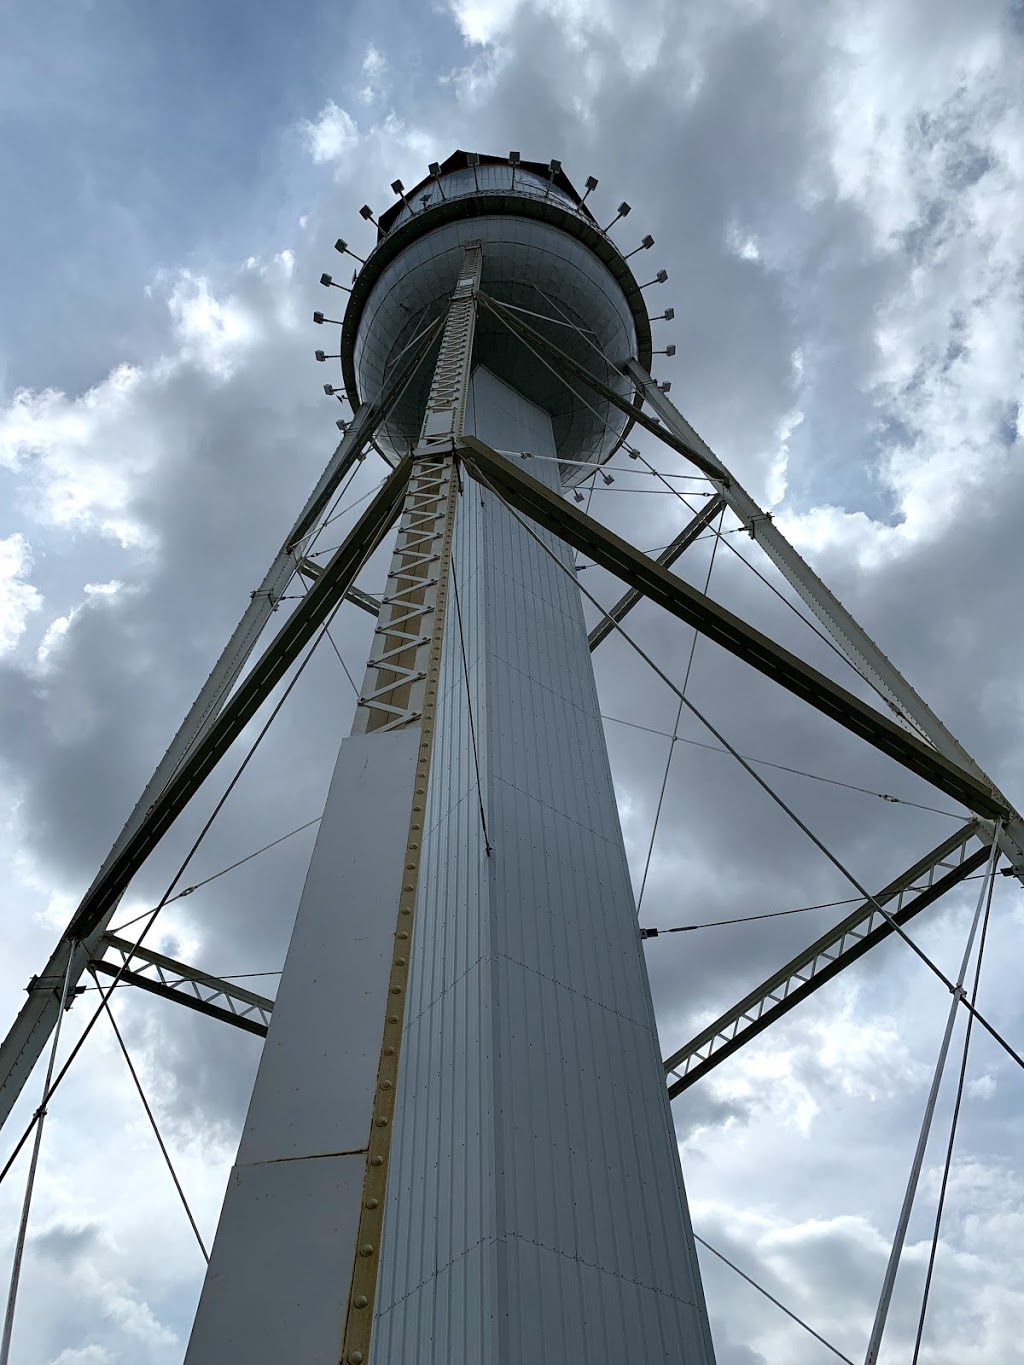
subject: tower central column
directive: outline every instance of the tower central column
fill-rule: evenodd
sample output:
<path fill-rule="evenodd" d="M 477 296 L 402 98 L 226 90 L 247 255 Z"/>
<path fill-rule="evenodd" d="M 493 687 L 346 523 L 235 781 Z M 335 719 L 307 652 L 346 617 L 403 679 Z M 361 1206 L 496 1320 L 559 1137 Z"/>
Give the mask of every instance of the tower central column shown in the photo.
<path fill-rule="evenodd" d="M 621 1359 L 648 1365 L 711 1365 L 713 1355 L 579 593 L 570 550 L 547 533 L 523 526 L 496 496 L 466 477 L 456 512 L 406 1005 L 373 1335 L 372 1365 L 583 1365 Z M 492 373 L 477 367 L 469 387 L 465 429 L 503 452 L 529 452 L 529 471 L 555 489 L 561 482 L 550 416 Z"/>

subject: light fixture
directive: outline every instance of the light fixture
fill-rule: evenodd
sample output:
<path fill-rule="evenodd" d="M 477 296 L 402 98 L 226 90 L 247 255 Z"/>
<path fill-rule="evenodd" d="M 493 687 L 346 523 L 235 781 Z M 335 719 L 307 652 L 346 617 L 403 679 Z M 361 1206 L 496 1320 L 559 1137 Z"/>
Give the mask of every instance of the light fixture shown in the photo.
<path fill-rule="evenodd" d="M 616 216 L 608 225 L 604 230 L 606 232 L 610 231 L 611 227 L 622 218 L 628 215 L 631 210 L 631 206 L 624 200 L 618 207 Z"/>
<path fill-rule="evenodd" d="M 610 485 L 614 483 L 614 479 L 612 475 L 602 469 L 601 476 L 606 485 Z"/>
<path fill-rule="evenodd" d="M 326 318 L 323 313 L 318 310 L 313 312 L 313 323 L 320 325 L 325 323 L 335 325 L 342 325 L 340 321 L 334 319 Z"/>
<path fill-rule="evenodd" d="M 664 349 L 655 351 L 651 354 L 662 354 L 670 357 L 676 355 L 676 347 L 674 343 L 669 343 Z"/>
<path fill-rule="evenodd" d="M 586 202 L 587 198 L 592 191 L 598 187 L 598 179 L 592 176 L 588 176 L 585 182 L 585 193 L 581 200 L 581 204 Z"/>
<path fill-rule="evenodd" d="M 470 152 L 467 155 L 467 162 L 473 169 L 475 189 L 478 193 L 480 188 L 478 174 L 478 169 L 480 162 L 480 157 L 478 153 Z"/>
<path fill-rule="evenodd" d="M 675 317 L 674 308 L 668 306 L 661 315 L 657 315 L 651 318 L 650 321 L 665 320 L 671 321 Z"/>
<path fill-rule="evenodd" d="M 554 182 L 555 176 L 561 172 L 562 166 L 561 162 L 557 159 L 552 158 L 549 163 L 549 170 L 548 183 L 545 192 L 544 198 L 547 199 L 549 195 Z"/>
<path fill-rule="evenodd" d="M 508 159 L 512 169 L 512 178 L 511 189 L 515 190 L 515 174 L 517 166 L 520 164 L 521 157 L 519 151 L 510 151 L 508 155 Z"/>
<path fill-rule="evenodd" d="M 574 498 L 577 503 L 584 503 L 584 497 L 582 493 L 577 489 L 573 494 Z"/>
<path fill-rule="evenodd" d="M 315 358 L 317 361 L 322 363 L 329 359 L 340 359 L 340 353 L 330 355 L 326 355 L 323 351 L 319 349 L 315 351 Z"/>
<path fill-rule="evenodd" d="M 350 287 L 339 284 L 330 274 L 325 273 L 320 276 L 320 285 L 327 287 L 335 287 L 341 289 L 346 292 L 351 292 Z"/>
<path fill-rule="evenodd" d="M 365 220 L 372 222 L 379 230 L 379 225 L 375 218 L 372 210 L 369 205 L 364 204 L 359 211 L 361 217 Z"/>
<path fill-rule="evenodd" d="M 654 238 L 649 233 L 642 238 L 639 246 L 625 255 L 623 259 L 627 260 L 633 255 L 637 254 L 639 251 L 649 249 L 654 245 Z"/>
<path fill-rule="evenodd" d="M 671 381 L 661 381 L 657 386 L 662 393 L 667 394 L 671 388 Z"/>
<path fill-rule="evenodd" d="M 629 457 L 634 460 L 640 457 L 640 452 L 635 448 L 626 446 L 626 450 Z"/>
<path fill-rule="evenodd" d="M 646 288 L 656 283 L 663 283 L 667 281 L 668 277 L 668 273 L 663 269 L 658 271 L 655 277 L 639 287 L 642 288 Z"/>
<path fill-rule="evenodd" d="M 413 208 L 405 194 L 403 182 L 397 178 L 391 185 L 392 191 L 399 195 L 405 205 L 412 214 Z"/>
<path fill-rule="evenodd" d="M 345 419 L 341 418 L 336 419 L 336 427 L 342 432 L 347 432 L 349 424 Z"/>
<path fill-rule="evenodd" d="M 343 254 L 349 254 L 361 264 L 365 264 L 365 260 L 357 255 L 349 249 L 347 242 L 339 238 L 335 244 L 335 250 Z"/>
<path fill-rule="evenodd" d="M 437 185 L 439 195 L 442 200 L 446 199 L 440 180 L 440 165 L 436 162 L 431 162 L 428 167 L 429 173 Z"/>
<path fill-rule="evenodd" d="M 341 389 L 329 384 L 323 384 L 323 390 L 327 396 L 332 396 L 343 391 Z"/>

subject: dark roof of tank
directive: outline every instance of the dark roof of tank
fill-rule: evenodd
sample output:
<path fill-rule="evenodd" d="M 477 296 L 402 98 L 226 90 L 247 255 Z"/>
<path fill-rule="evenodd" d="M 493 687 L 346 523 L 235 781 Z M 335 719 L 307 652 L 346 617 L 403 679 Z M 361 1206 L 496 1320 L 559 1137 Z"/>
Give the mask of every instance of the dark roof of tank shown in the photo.
<path fill-rule="evenodd" d="M 571 199 L 581 213 L 593 220 L 592 215 L 578 192 L 563 171 L 559 169 L 552 178 L 553 184 Z M 404 206 L 402 198 L 378 217 L 378 243 L 388 234 Z M 457 150 L 439 165 L 440 176 L 470 167 L 469 154 L 463 150 Z M 544 178 L 550 178 L 552 174 L 548 163 L 530 161 L 523 159 L 518 164 L 521 169 Z M 508 156 L 496 156 L 479 153 L 479 162 L 481 166 L 510 164 Z M 433 182 L 433 176 L 428 175 L 415 186 L 405 191 L 405 197 L 411 201 L 421 189 Z"/>

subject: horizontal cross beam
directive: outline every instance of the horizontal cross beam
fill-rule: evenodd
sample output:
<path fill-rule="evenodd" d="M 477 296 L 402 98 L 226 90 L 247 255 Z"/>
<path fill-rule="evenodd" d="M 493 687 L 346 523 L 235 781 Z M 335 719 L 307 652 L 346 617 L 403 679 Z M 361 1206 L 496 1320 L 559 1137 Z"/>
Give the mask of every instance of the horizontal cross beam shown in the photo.
<path fill-rule="evenodd" d="M 120 960 L 95 959 L 89 964 L 94 970 L 129 984 L 260 1036 L 266 1036 L 274 1004 L 273 1000 L 245 989 L 229 981 L 214 976 L 108 933 L 101 941 L 101 948 L 114 950 Z"/>
<path fill-rule="evenodd" d="M 985 863 L 991 852 L 986 841 L 968 855 L 967 846 L 979 833 L 978 823 L 972 820 L 878 893 L 873 902 L 866 901 L 674 1053 L 663 1063 L 669 1075 L 669 1098 L 674 1098 L 857 959 L 895 932 L 892 921 L 902 926 Z M 895 901 L 895 908 L 887 919 L 878 907 Z"/>
<path fill-rule="evenodd" d="M 988 818 L 1003 818 L 1008 809 L 985 782 L 934 750 L 851 693 L 646 556 L 474 437 L 462 440 L 462 453 L 468 470 L 522 513 L 659 605 L 759 671 L 973 811 Z"/>
<path fill-rule="evenodd" d="M 345 595 L 345 599 L 375 617 L 379 615 L 381 604 L 379 600 L 353 585 Z M 324 568 L 314 560 L 305 557 L 297 566 L 299 573 L 309 581 L 314 582 L 320 577 Z"/>

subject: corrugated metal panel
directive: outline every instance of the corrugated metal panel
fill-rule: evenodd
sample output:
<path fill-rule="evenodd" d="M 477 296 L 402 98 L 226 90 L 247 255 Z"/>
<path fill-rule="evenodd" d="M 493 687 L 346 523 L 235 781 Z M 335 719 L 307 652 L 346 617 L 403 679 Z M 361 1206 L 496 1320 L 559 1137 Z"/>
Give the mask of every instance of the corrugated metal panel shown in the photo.
<path fill-rule="evenodd" d="M 373 1364 L 586 1365 L 612 1359 L 704 1365 L 713 1360 L 579 596 L 572 582 L 489 494 L 469 483 L 460 504 L 452 555 L 467 646 L 468 680 L 454 608 L 448 614 L 417 915 L 373 1346 Z M 485 372 L 477 370 L 468 414 L 477 432 L 495 447 L 554 454 L 548 418 Z M 485 854 L 469 728 L 472 707 L 492 856 Z M 535 461 L 529 471 L 554 483 L 558 465 Z"/>
<path fill-rule="evenodd" d="M 186 1358 L 187 1365 L 223 1365 L 231 1360 L 249 1365 L 280 1365 L 284 1361 L 335 1361 L 340 1349 L 359 1215 L 419 737 L 418 730 L 347 738 L 342 744 L 296 919 L 294 930 L 235 1165 L 233 1169 Z"/>

